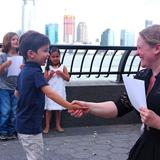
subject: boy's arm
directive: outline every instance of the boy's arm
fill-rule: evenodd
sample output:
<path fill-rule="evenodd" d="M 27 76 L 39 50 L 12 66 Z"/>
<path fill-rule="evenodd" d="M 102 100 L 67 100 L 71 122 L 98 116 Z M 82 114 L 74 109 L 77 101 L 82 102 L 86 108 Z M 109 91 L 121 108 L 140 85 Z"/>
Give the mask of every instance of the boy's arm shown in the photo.
<path fill-rule="evenodd" d="M 77 105 L 74 104 L 74 105 L 69 102 L 65 100 L 54 90 L 52 89 L 54 88 L 52 88 L 48 85 L 44 86 L 41 88 L 41 89 L 45 95 L 57 103 L 68 109 L 85 109 L 85 107 L 81 107 Z"/>

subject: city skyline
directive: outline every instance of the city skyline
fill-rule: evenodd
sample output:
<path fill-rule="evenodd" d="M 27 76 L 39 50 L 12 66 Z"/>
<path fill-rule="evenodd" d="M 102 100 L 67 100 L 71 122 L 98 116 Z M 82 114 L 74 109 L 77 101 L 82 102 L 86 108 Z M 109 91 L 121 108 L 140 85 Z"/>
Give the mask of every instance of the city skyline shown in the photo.
<path fill-rule="evenodd" d="M 45 33 L 45 25 L 49 23 L 55 23 L 59 24 L 60 32 L 59 34 L 60 38 L 60 43 L 63 39 L 63 32 L 62 34 L 63 26 L 63 18 L 65 14 L 71 14 L 75 16 L 76 22 L 76 27 L 79 22 L 86 22 L 88 30 L 88 38 L 90 41 L 94 41 L 98 38 L 100 38 L 102 32 L 108 28 L 115 30 L 125 29 L 137 32 L 145 27 L 145 20 L 151 20 L 155 23 L 160 23 L 160 18 L 158 17 L 159 13 L 158 12 L 158 8 L 160 4 L 159 0 L 133 0 L 135 1 L 123 0 L 119 1 L 113 0 L 112 1 L 106 0 L 96 0 L 90 5 L 91 1 L 83 0 L 80 1 L 76 0 L 61 0 L 57 1 L 51 0 L 35 0 L 35 17 L 33 29 L 43 33 Z M 11 31 L 17 31 L 21 30 L 22 24 L 21 20 L 22 8 L 23 0 L 6 0 L 4 1 L 0 0 L 2 6 L 0 12 L 0 17 L 3 22 L 0 27 L 1 32 L 0 35 L 0 40 L 2 41 L 3 36 L 6 32 Z M 5 14 L 6 10 L 9 13 Z"/>

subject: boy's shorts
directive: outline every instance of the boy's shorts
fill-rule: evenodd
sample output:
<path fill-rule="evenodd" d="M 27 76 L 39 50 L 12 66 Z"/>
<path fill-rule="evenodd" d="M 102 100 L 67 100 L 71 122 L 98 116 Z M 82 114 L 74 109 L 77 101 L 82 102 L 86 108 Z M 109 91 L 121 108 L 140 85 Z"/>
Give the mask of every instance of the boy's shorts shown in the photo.
<path fill-rule="evenodd" d="M 34 135 L 22 134 L 18 133 L 18 138 L 24 149 L 26 153 L 27 159 L 30 160 L 43 160 L 44 158 L 44 147 L 42 133 Z"/>

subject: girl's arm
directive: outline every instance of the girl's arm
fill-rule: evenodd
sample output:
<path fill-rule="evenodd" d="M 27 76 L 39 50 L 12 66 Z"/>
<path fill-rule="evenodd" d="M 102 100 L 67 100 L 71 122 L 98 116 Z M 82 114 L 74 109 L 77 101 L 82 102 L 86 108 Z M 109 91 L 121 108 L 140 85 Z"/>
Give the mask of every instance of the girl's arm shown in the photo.
<path fill-rule="evenodd" d="M 9 67 L 11 64 L 11 60 L 9 60 L 5 62 L 0 65 L 0 74 L 2 74 L 4 72 L 5 68 Z"/>
<path fill-rule="evenodd" d="M 50 80 L 52 77 L 54 73 L 54 71 L 47 71 L 47 69 L 44 73 L 44 75 L 45 79 Z"/>
<path fill-rule="evenodd" d="M 63 67 L 63 72 L 62 72 L 59 70 L 56 71 L 56 74 L 62 77 L 65 81 L 69 81 L 70 79 L 70 75 L 69 74 L 66 66 Z"/>

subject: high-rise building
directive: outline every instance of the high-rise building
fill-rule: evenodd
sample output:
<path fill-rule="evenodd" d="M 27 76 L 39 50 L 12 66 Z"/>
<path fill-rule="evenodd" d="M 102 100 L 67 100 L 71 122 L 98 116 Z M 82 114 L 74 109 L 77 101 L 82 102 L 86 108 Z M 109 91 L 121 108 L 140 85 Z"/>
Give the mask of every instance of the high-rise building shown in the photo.
<path fill-rule="evenodd" d="M 35 23 L 35 0 L 23 0 L 22 13 L 22 33 L 23 33 L 29 30 L 34 29 Z"/>
<path fill-rule="evenodd" d="M 100 45 L 105 46 L 114 46 L 115 43 L 113 42 L 115 42 L 114 31 L 109 28 L 107 29 L 103 32 L 101 36 L 101 40 Z"/>
<path fill-rule="evenodd" d="M 152 25 L 153 23 L 153 21 L 151 20 L 145 20 L 145 28 L 146 28 Z"/>
<path fill-rule="evenodd" d="M 80 22 L 77 27 L 77 42 L 79 42 L 85 44 L 88 42 L 87 28 L 87 26 L 85 22 Z"/>
<path fill-rule="evenodd" d="M 46 24 L 45 27 L 45 34 L 49 37 L 51 44 L 57 44 L 58 42 L 58 24 L 54 24 L 50 23 L 51 24 Z"/>
<path fill-rule="evenodd" d="M 134 46 L 135 40 L 135 36 L 133 32 L 125 30 L 126 29 L 122 29 L 120 33 L 120 46 Z"/>
<path fill-rule="evenodd" d="M 75 16 L 71 15 L 64 15 L 64 32 L 63 41 L 66 43 L 74 43 L 75 41 Z"/>

